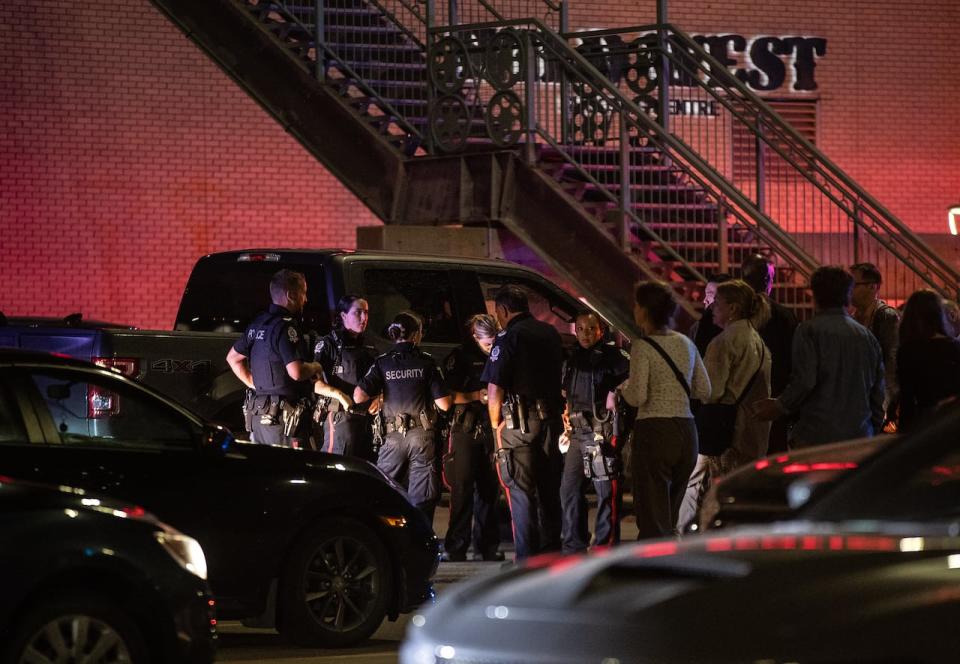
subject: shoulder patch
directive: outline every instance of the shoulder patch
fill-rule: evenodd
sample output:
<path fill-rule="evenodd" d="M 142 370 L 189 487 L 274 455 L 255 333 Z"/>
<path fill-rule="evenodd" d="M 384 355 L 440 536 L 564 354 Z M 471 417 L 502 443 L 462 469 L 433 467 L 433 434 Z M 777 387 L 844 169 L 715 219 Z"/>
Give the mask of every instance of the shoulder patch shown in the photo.
<path fill-rule="evenodd" d="M 491 351 L 490 358 L 490 362 L 495 362 L 498 360 L 501 350 L 499 346 L 494 346 Z"/>
<path fill-rule="evenodd" d="M 455 368 L 456 362 L 456 357 L 452 353 L 448 357 L 446 363 L 446 370 L 451 371 Z"/>
<path fill-rule="evenodd" d="M 507 331 L 508 330 L 504 329 L 497 333 L 496 337 L 502 337 L 506 335 Z"/>
<path fill-rule="evenodd" d="M 624 349 L 620 348 L 619 351 L 622 356 L 627 359 L 630 359 L 630 354 L 625 351 Z"/>
<path fill-rule="evenodd" d="M 324 339 L 320 339 L 316 345 L 314 351 L 314 352 L 318 354 L 322 352 L 325 345 L 325 341 Z"/>
<path fill-rule="evenodd" d="M 297 343 L 299 336 L 297 330 L 292 326 L 287 328 L 287 333 L 289 338 L 292 343 Z"/>

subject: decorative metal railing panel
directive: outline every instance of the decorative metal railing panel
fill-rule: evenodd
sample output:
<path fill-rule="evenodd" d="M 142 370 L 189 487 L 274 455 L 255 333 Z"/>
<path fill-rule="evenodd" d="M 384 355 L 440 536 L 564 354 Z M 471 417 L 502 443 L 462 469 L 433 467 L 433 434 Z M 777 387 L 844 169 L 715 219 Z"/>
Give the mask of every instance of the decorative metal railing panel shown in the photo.
<path fill-rule="evenodd" d="M 885 292 L 891 300 L 901 301 L 919 287 L 932 287 L 948 297 L 956 297 L 960 275 L 768 106 L 736 76 L 706 52 L 700 44 L 673 26 L 653 26 L 568 34 L 568 38 L 601 71 L 639 106 L 708 162 L 820 263 L 848 264 L 864 261 L 876 263 L 885 275 Z M 747 166 L 736 169 L 732 152 L 732 132 L 751 137 L 754 147 Z"/>
<path fill-rule="evenodd" d="M 817 263 L 686 145 L 663 130 L 652 115 L 656 111 L 655 97 L 650 97 L 643 57 L 628 64 L 622 90 L 589 62 L 589 54 L 571 48 L 565 40 L 536 21 L 521 20 L 431 30 L 429 62 L 433 101 L 429 134 L 436 148 L 447 153 L 462 150 L 472 141 L 489 141 L 503 148 L 523 146 L 531 160 L 555 175 L 559 183 L 587 209 L 595 212 L 597 223 L 616 236 L 624 249 L 655 265 L 661 264 L 672 281 L 703 281 L 704 272 L 739 264 L 748 252 L 773 248 L 793 269 L 783 273 L 791 285 L 799 286 Z M 795 288 L 798 306 L 803 304 L 803 292 Z M 471 98 L 462 93 L 470 88 Z"/>

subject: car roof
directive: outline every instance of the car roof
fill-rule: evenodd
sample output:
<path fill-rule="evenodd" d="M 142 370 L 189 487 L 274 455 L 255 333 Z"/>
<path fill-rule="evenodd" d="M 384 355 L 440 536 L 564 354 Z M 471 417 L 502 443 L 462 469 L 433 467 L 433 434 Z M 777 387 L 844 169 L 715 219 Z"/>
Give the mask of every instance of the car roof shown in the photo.
<path fill-rule="evenodd" d="M 279 248 L 251 248 L 212 253 L 202 257 L 199 261 L 234 262 L 244 254 L 266 255 L 273 254 L 281 254 L 287 259 L 294 258 L 307 263 L 326 264 L 331 258 L 342 258 L 350 260 L 359 260 L 390 259 L 391 261 L 417 263 L 427 260 L 432 263 L 443 263 L 451 265 L 481 266 L 485 267 L 518 269 L 535 274 L 539 274 L 530 268 L 504 259 L 471 257 L 467 256 L 447 256 L 428 253 L 398 252 L 382 250 L 349 250 L 329 248 L 312 249 L 296 248 L 283 249 Z"/>
<path fill-rule="evenodd" d="M 37 363 L 64 366 L 72 366 L 80 368 L 89 368 L 104 369 L 94 364 L 65 355 L 32 350 L 4 347 L 0 347 L 0 363 Z"/>

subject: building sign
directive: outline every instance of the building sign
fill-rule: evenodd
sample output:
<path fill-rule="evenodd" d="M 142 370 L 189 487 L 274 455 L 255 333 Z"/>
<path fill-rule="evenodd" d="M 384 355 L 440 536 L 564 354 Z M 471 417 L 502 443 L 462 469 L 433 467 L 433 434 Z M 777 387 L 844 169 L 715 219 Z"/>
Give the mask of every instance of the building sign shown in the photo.
<path fill-rule="evenodd" d="M 697 35 L 692 38 L 703 47 L 741 81 L 757 92 L 779 90 L 788 83 L 788 91 L 801 92 L 815 91 L 818 87 L 815 78 L 816 58 L 826 56 L 827 44 L 826 38 L 814 37 L 789 37 L 759 36 L 748 39 L 741 35 L 727 34 L 710 36 Z M 737 57 L 743 54 L 744 66 L 740 67 Z"/>
<path fill-rule="evenodd" d="M 693 35 L 693 39 L 748 87 L 757 92 L 808 93 L 818 90 L 815 74 L 818 58 L 825 57 L 827 50 L 827 40 L 821 37 L 760 35 L 751 37 L 735 34 Z M 634 54 L 647 49 L 652 35 L 639 35 L 628 43 L 621 35 L 608 34 L 603 36 L 582 38 L 577 48 L 599 71 L 618 84 L 633 75 L 630 64 Z M 678 98 L 669 100 L 671 115 L 712 117 L 718 114 L 717 104 L 713 101 L 687 100 Z M 671 75 L 671 85 L 677 87 L 697 87 L 698 81 L 695 76 L 705 77 L 705 74 L 680 71 L 674 68 Z M 652 65 L 648 80 L 655 76 Z"/>

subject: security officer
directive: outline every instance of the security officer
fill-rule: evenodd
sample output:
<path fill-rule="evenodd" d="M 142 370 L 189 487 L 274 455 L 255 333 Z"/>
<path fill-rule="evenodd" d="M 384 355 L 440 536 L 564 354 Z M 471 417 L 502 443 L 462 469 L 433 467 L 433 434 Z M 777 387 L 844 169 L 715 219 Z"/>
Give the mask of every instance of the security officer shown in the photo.
<path fill-rule="evenodd" d="M 227 355 L 227 361 L 236 376 L 251 390 L 244 406 L 253 440 L 257 443 L 301 447 L 307 442 L 309 435 L 309 417 L 304 414 L 308 407 L 313 386 L 311 381 L 321 370 L 319 363 L 306 361 L 309 351 L 296 319 L 300 315 L 307 300 L 307 286 L 304 274 L 284 269 L 273 275 L 270 283 L 271 307 L 253 320 L 242 337 L 237 340 Z"/>
<path fill-rule="evenodd" d="M 576 319 L 575 328 L 578 345 L 564 367 L 563 387 L 566 398 L 566 419 L 569 447 L 565 455 L 560 494 L 563 513 L 563 553 L 585 552 L 589 544 L 588 518 L 584 489 L 585 480 L 592 480 L 598 500 L 594 545 L 612 545 L 620 542 L 620 516 L 622 509 L 622 489 L 620 485 L 620 462 L 614 426 L 617 422 L 615 396 L 616 387 L 628 378 L 630 357 L 613 343 L 604 341 L 604 328 L 595 313 L 583 312 Z"/>
<path fill-rule="evenodd" d="M 503 286 L 495 296 L 495 314 L 504 331 L 499 333 L 480 379 L 488 384 L 488 412 L 496 437 L 497 472 L 505 489 L 513 523 L 516 558 L 521 559 L 540 552 L 560 549 L 561 517 L 559 486 L 563 460 L 558 447 L 558 438 L 562 428 L 562 409 L 561 382 L 563 350 L 559 333 L 551 325 L 537 320 L 530 313 L 526 293 L 516 286 Z"/>
<path fill-rule="evenodd" d="M 355 389 L 353 397 L 355 402 L 362 403 L 383 394 L 382 415 L 386 424 L 386 436 L 376 464 L 386 474 L 406 487 L 410 500 L 425 513 L 431 523 L 438 493 L 438 475 L 436 465 L 435 430 L 438 418 L 437 408 L 447 411 L 452 402 L 440 371 L 432 357 L 416 347 L 421 338 L 421 323 L 412 313 L 403 312 L 397 315 L 387 329 L 388 336 L 396 343 L 391 350 L 379 356 Z"/>
<path fill-rule="evenodd" d="M 315 390 L 320 396 L 314 411 L 314 430 L 318 449 L 330 453 L 349 455 L 376 462 L 372 447 L 371 417 L 368 410 L 369 404 L 354 404 L 352 397 L 355 387 L 373 364 L 376 356 L 373 347 L 364 343 L 363 334 L 368 323 L 369 309 L 367 301 L 356 295 L 343 295 L 338 302 L 333 330 L 318 341 L 314 350 L 314 359 L 323 367 L 323 380 L 316 381 Z"/>
<path fill-rule="evenodd" d="M 496 320 L 488 314 L 477 314 L 466 322 L 474 340 L 463 344 L 451 352 L 445 363 L 445 377 L 452 392 L 454 403 L 446 454 L 443 459 L 443 479 L 450 489 L 450 521 L 445 540 L 444 560 L 448 562 L 465 561 L 467 550 L 472 540 L 475 558 L 490 561 L 504 560 L 504 556 L 499 551 L 499 531 L 496 511 L 499 487 L 492 461 L 494 446 L 487 409 L 487 386 L 479 380 L 499 329 Z"/>

